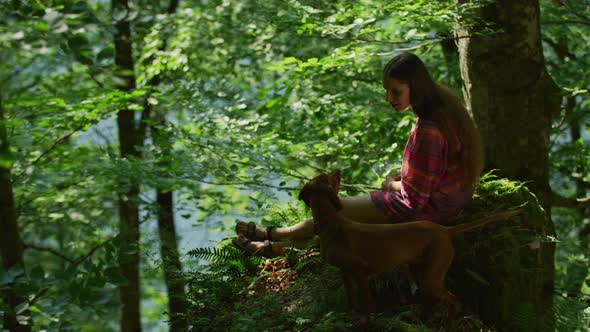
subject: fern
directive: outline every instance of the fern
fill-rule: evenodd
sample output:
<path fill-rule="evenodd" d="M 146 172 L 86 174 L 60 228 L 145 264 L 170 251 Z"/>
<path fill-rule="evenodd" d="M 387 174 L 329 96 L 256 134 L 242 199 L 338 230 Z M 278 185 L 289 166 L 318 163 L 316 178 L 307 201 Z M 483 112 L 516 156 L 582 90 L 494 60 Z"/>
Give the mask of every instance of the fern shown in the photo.
<path fill-rule="evenodd" d="M 207 247 L 205 248 L 196 248 L 187 252 L 187 255 L 197 259 L 211 261 L 209 262 L 222 263 L 227 262 L 230 260 L 240 260 L 248 254 L 231 247 L 213 248 Z"/>
<path fill-rule="evenodd" d="M 590 312 L 588 304 L 588 298 L 580 297 L 579 298 L 573 297 L 556 296 L 554 299 L 554 308 L 556 320 L 556 330 L 561 331 L 590 331 Z"/>
<path fill-rule="evenodd" d="M 258 266 L 262 260 L 262 258 L 242 251 L 232 246 L 225 246 L 218 248 L 196 248 L 187 252 L 187 255 L 200 260 L 204 260 L 209 262 L 209 271 L 216 272 L 226 273 L 234 277 L 238 277 L 244 274 L 244 273 L 254 271 L 256 266 Z"/>

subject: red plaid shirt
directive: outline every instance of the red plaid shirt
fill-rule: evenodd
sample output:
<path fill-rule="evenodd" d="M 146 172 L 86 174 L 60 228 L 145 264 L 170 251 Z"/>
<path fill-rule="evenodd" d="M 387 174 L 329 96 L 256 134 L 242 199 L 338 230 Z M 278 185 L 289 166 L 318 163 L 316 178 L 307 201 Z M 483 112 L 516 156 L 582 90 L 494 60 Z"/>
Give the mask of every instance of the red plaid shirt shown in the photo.
<path fill-rule="evenodd" d="M 457 160 L 450 160 L 448 142 L 433 121 L 418 119 L 405 147 L 402 165 L 401 184 L 401 192 L 379 192 L 371 193 L 371 198 L 378 208 L 383 211 L 388 219 L 393 222 L 420 220 L 440 221 L 458 214 L 470 200 L 473 192 L 473 188 L 461 188 L 461 179 L 464 173 Z"/>

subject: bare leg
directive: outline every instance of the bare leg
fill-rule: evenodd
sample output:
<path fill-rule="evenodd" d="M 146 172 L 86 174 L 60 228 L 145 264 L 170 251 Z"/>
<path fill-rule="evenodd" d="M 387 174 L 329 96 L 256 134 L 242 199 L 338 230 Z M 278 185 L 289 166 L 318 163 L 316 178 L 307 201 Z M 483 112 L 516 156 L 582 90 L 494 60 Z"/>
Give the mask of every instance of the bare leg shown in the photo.
<path fill-rule="evenodd" d="M 312 238 L 314 235 L 313 219 L 308 219 L 292 226 L 276 228 L 272 229 L 270 237 L 273 241 L 290 240 L 306 240 Z M 237 232 L 240 234 L 246 234 L 247 228 L 247 224 L 244 222 L 239 222 L 237 226 Z M 260 239 L 265 237 L 266 228 L 256 227 L 256 237 Z"/>
<path fill-rule="evenodd" d="M 379 224 L 388 223 L 381 211 L 376 208 L 369 195 L 346 197 L 341 198 L 343 208 L 340 212 L 341 216 L 358 222 L 365 223 Z M 272 240 L 273 252 L 279 255 L 283 255 L 288 247 L 296 246 L 291 241 L 299 241 L 311 239 L 314 235 L 313 219 L 308 219 L 292 226 L 276 228 L 272 229 L 270 236 Z M 245 234 L 247 227 L 247 223 L 239 222 L 237 228 L 238 233 Z M 249 249 L 257 250 L 262 247 L 264 242 L 252 241 Z M 258 227 L 256 230 L 256 238 L 264 238 L 266 229 Z M 286 243 L 275 242 L 276 241 L 290 241 Z"/>
<path fill-rule="evenodd" d="M 296 247 L 292 243 L 286 242 L 272 242 L 272 251 L 275 255 L 279 256 L 283 256 L 287 254 L 288 250 L 293 247 Z M 247 245 L 247 249 L 254 254 L 262 254 L 264 251 L 264 242 L 252 241 Z"/>
<path fill-rule="evenodd" d="M 381 224 L 388 223 L 382 212 L 377 209 L 373 203 L 369 195 L 360 196 L 342 197 L 341 200 L 343 208 L 340 212 L 341 216 L 363 223 Z M 277 228 L 273 229 L 270 235 L 273 241 L 290 240 L 306 240 L 312 238 L 314 234 L 313 219 L 308 219 L 292 226 Z M 265 228 L 257 228 L 257 238 L 263 238 L 265 234 Z M 246 223 L 242 223 L 238 225 L 238 232 L 244 234 L 246 231 Z"/>
<path fill-rule="evenodd" d="M 303 243 L 300 241 L 311 239 L 314 235 L 313 219 L 308 219 L 294 225 L 287 227 L 275 228 L 271 230 L 272 248 L 272 252 L 277 255 L 282 256 L 286 254 L 290 248 L 296 247 L 294 248 L 302 247 Z M 251 241 L 247 247 L 250 252 L 257 253 L 263 253 L 264 242 L 260 241 Z M 265 232 L 264 228 L 257 228 L 257 237 L 263 237 Z M 245 222 L 238 225 L 238 232 L 245 232 L 246 226 Z"/>
<path fill-rule="evenodd" d="M 276 241 L 285 240 L 295 240 L 293 241 L 311 239 L 314 235 L 313 219 L 308 219 L 292 226 L 285 227 L 279 228 L 274 229 L 271 233 L 271 238 Z"/>
<path fill-rule="evenodd" d="M 382 224 L 389 223 L 381 211 L 376 208 L 369 195 L 363 195 L 359 196 L 342 197 L 341 201 L 343 208 L 340 212 L 340 215 L 344 217 L 361 223 L 378 224 Z"/>

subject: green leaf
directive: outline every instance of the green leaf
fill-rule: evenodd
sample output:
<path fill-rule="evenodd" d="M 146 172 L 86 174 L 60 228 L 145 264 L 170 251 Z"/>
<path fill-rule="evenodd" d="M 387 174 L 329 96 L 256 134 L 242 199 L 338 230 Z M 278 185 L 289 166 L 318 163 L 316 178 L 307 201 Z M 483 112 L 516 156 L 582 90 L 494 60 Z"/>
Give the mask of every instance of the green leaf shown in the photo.
<path fill-rule="evenodd" d="M 33 280 L 39 281 L 44 279 L 45 277 L 45 273 L 43 269 L 40 265 L 35 265 L 37 266 L 34 266 L 30 273 L 30 278 Z"/>
<path fill-rule="evenodd" d="M 80 50 L 88 47 L 89 41 L 87 35 L 82 33 L 79 33 L 72 36 L 72 37 L 68 39 L 68 45 L 70 48 L 76 52 Z"/>
<path fill-rule="evenodd" d="M 480 275 L 477 273 L 469 269 L 465 269 L 465 270 L 467 273 L 469 275 L 474 279 L 482 284 L 489 287 L 490 283 Z"/>
<path fill-rule="evenodd" d="M 97 54 L 97 61 L 101 62 L 106 60 L 110 61 L 110 60 L 114 59 L 115 52 L 113 47 L 112 46 L 108 46 L 104 48 Z"/>
<path fill-rule="evenodd" d="M 35 313 L 42 313 L 42 311 L 36 306 L 31 306 L 28 308 L 30 312 Z"/>
<path fill-rule="evenodd" d="M 8 284 L 13 283 L 18 276 L 22 275 L 23 272 L 19 265 L 15 265 L 8 270 L 4 270 L 4 269 L 0 270 L 0 286 L 3 286 Z"/>

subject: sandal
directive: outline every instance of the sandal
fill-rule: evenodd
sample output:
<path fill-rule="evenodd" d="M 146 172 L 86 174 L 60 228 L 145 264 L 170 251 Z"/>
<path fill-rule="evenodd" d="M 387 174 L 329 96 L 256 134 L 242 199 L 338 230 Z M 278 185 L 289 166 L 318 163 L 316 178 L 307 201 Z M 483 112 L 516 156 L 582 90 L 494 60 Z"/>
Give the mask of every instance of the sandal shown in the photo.
<path fill-rule="evenodd" d="M 259 250 L 253 251 L 247 247 L 252 241 L 240 233 L 237 238 L 232 239 L 232 243 L 235 247 L 244 252 L 248 254 L 259 255 L 266 258 L 272 258 L 277 256 L 272 250 L 272 244 L 269 240 L 265 240 L 261 251 Z"/>
<path fill-rule="evenodd" d="M 257 228 L 256 224 L 253 222 L 249 222 L 245 225 L 247 225 L 246 232 L 244 233 L 239 233 L 238 231 L 238 227 L 239 223 L 246 223 L 242 221 L 238 221 L 234 229 L 236 234 L 240 235 L 244 235 L 247 238 L 251 240 L 258 241 L 272 241 L 271 236 L 271 234 L 272 230 L 276 228 L 275 226 L 270 226 L 265 228 L 263 239 L 256 236 L 256 232 Z"/>

